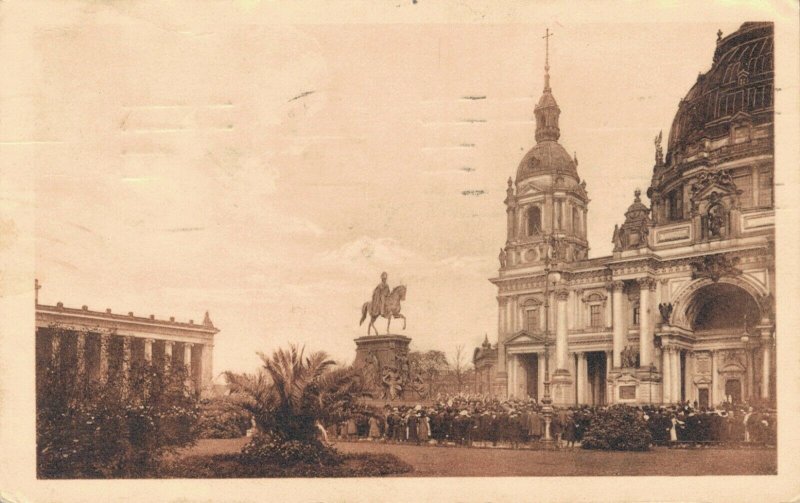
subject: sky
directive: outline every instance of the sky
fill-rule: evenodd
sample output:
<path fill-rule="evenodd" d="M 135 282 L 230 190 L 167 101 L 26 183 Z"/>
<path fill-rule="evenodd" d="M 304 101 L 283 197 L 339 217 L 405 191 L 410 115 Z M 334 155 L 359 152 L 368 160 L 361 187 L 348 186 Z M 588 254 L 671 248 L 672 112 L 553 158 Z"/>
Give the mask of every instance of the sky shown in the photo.
<path fill-rule="evenodd" d="M 359 323 L 360 309 L 386 270 L 392 287 L 402 283 L 409 289 L 403 308 L 414 350 L 441 349 L 452 357 L 459 344 L 470 354 L 486 335 L 496 341 L 496 288 L 487 280 L 498 272 L 497 253 L 505 241 L 505 186 L 526 151 L 534 145 L 533 107 L 543 89 L 544 28 L 552 30 L 550 60 L 552 89 L 561 109 L 561 145 L 576 154 L 590 197 L 588 226 L 591 258 L 610 254 L 613 225 L 622 221 L 635 189 L 647 190 L 654 160 L 653 138 L 663 129 L 666 137 L 678 104 L 700 73 L 709 70 L 718 28 L 727 35 L 742 22 L 569 22 L 554 15 L 488 23 L 287 23 L 264 20 L 256 2 L 241 2 L 214 23 L 174 10 L 145 10 L 127 2 L 87 3 L 35 29 L 31 42 L 37 54 L 34 135 L 43 144 L 35 158 L 36 275 L 42 284 L 39 302 L 169 318 L 200 323 L 206 309 L 220 331 L 215 340 L 214 370 L 252 371 L 258 364 L 257 354 L 295 343 L 326 352 L 344 364 L 354 359 L 354 338 L 367 334 Z"/>

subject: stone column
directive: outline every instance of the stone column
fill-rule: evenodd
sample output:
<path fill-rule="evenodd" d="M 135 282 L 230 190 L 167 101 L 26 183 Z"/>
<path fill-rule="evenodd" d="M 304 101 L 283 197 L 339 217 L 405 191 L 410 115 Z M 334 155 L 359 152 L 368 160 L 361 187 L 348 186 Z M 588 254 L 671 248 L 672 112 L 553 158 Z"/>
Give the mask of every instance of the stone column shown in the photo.
<path fill-rule="evenodd" d="M 683 378 L 683 386 L 686 399 L 689 403 L 693 403 L 695 399 L 694 394 L 693 378 L 694 370 L 694 352 L 690 350 L 686 352 L 686 365 Z"/>
<path fill-rule="evenodd" d="M 680 350 L 677 348 L 675 348 L 672 353 L 672 381 L 673 385 L 672 394 L 672 399 L 674 403 L 680 401 L 681 396 L 680 392 L 681 388 L 680 356 Z"/>
<path fill-rule="evenodd" d="M 131 338 L 128 336 L 122 336 L 122 356 L 120 362 L 124 380 L 127 379 L 131 364 Z"/>
<path fill-rule="evenodd" d="M 497 329 L 498 337 L 501 339 L 505 332 L 504 322 L 505 324 L 505 315 L 504 311 L 505 303 L 504 299 L 498 296 L 497 298 L 498 304 L 498 325 Z"/>
<path fill-rule="evenodd" d="M 519 318 L 518 313 L 518 297 L 511 298 L 510 325 L 510 332 L 511 334 L 515 333 L 519 330 L 518 323 Z"/>
<path fill-rule="evenodd" d="M 771 398 L 769 397 L 770 387 L 771 353 L 769 344 L 765 343 L 762 347 L 762 367 L 761 371 L 762 375 L 761 384 L 761 398 L 765 400 Z"/>
<path fill-rule="evenodd" d="M 164 342 L 164 364 L 166 370 L 171 367 L 173 360 L 173 350 L 174 342 L 168 340 Z"/>
<path fill-rule="evenodd" d="M 108 377 L 108 355 L 110 335 L 108 334 L 100 334 L 99 360 L 98 367 L 98 379 L 104 383 Z"/>
<path fill-rule="evenodd" d="M 752 347 L 746 347 L 745 350 L 746 354 L 747 376 L 746 380 L 747 384 L 747 393 L 745 398 L 747 401 L 751 401 L 755 394 L 755 389 L 754 376 L 755 370 L 754 351 Z"/>
<path fill-rule="evenodd" d="M 567 367 L 568 359 L 567 302 L 569 294 L 567 290 L 560 290 L 556 293 L 557 307 L 556 342 L 556 368 L 560 374 L 562 370 L 569 373 Z"/>
<path fill-rule="evenodd" d="M 212 370 L 213 360 L 213 344 L 206 344 L 202 346 L 201 370 L 200 375 L 201 375 L 202 389 L 211 393 L 213 376 Z"/>
<path fill-rule="evenodd" d="M 51 349 L 50 356 L 51 368 L 57 368 L 61 360 L 61 335 L 58 333 L 53 333 L 51 336 Z"/>
<path fill-rule="evenodd" d="M 612 367 L 613 359 L 613 351 L 605 351 L 606 359 L 606 369 L 604 383 L 605 391 L 606 403 L 609 404 L 613 403 L 614 396 L 612 386 L 610 386 L 610 371 Z"/>
<path fill-rule="evenodd" d="M 614 281 L 611 285 L 613 292 L 612 306 L 613 310 L 613 318 L 612 322 L 613 328 L 613 366 L 616 368 L 621 367 L 621 353 L 624 348 L 626 339 L 625 332 L 625 325 L 623 303 L 623 293 L 624 283 L 621 281 Z"/>
<path fill-rule="evenodd" d="M 662 346 L 662 401 L 665 403 L 671 403 L 672 397 L 672 386 L 671 382 L 672 362 L 671 356 L 672 348 L 668 346 Z"/>
<path fill-rule="evenodd" d="M 152 363 L 152 348 L 154 339 L 148 338 L 144 340 L 144 359 L 147 364 Z"/>
<path fill-rule="evenodd" d="M 502 373 L 506 372 L 505 340 L 510 332 L 509 325 L 509 315 L 508 317 L 510 303 L 508 297 L 499 297 L 499 308 L 501 324 L 501 330 L 498 335 L 498 353 L 497 372 Z"/>
<path fill-rule="evenodd" d="M 577 372 L 577 398 L 576 402 L 579 404 L 583 404 L 588 402 L 587 397 L 588 373 L 587 353 L 582 351 L 578 353 Z"/>
<path fill-rule="evenodd" d="M 79 331 L 76 335 L 76 374 L 79 382 L 83 382 L 86 368 L 86 359 L 85 344 L 86 338 L 85 333 Z"/>
<path fill-rule="evenodd" d="M 518 355 L 514 354 L 509 355 L 508 370 L 509 377 L 508 381 L 509 385 L 508 394 L 509 398 L 515 398 L 517 394 L 517 356 Z"/>
<path fill-rule="evenodd" d="M 513 202 L 509 201 L 507 208 L 507 239 L 509 242 L 516 240 L 515 225 L 515 205 Z"/>
<path fill-rule="evenodd" d="M 716 405 L 718 396 L 717 387 L 718 382 L 717 377 L 716 351 L 710 349 L 709 353 L 711 370 L 711 381 L 709 393 L 709 403 L 710 407 L 714 407 Z"/>
<path fill-rule="evenodd" d="M 654 345 L 653 328 L 653 323 L 650 316 L 651 312 L 650 291 L 655 289 L 655 283 L 650 277 L 645 278 L 640 278 L 638 281 L 640 287 L 639 316 L 640 338 L 639 336 L 640 367 L 649 367 L 653 362 Z"/>
<path fill-rule="evenodd" d="M 569 307 L 567 315 L 567 326 L 568 330 L 572 330 L 576 328 L 575 322 L 576 318 L 576 312 L 577 312 L 575 299 L 576 299 L 575 291 L 569 291 L 568 304 Z"/>
<path fill-rule="evenodd" d="M 192 375 L 191 371 L 192 367 L 192 351 L 193 343 L 184 343 L 184 357 L 183 362 L 190 374 L 190 378 Z"/>
<path fill-rule="evenodd" d="M 537 388 L 536 392 L 537 402 L 540 403 L 543 396 L 543 392 L 544 386 L 543 387 L 544 375 L 544 352 L 536 352 L 537 360 Z"/>

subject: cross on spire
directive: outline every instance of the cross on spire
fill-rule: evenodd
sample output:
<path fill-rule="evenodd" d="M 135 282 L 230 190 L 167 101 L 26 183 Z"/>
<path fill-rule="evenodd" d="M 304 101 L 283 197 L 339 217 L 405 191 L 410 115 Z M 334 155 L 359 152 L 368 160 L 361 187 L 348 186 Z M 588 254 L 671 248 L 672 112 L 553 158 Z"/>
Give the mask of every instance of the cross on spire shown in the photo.
<path fill-rule="evenodd" d="M 553 36 L 553 34 L 549 32 L 549 28 L 546 28 L 546 34 L 541 38 L 544 38 L 546 42 L 546 50 L 545 73 L 545 91 L 550 90 L 549 75 L 549 38 Z"/>

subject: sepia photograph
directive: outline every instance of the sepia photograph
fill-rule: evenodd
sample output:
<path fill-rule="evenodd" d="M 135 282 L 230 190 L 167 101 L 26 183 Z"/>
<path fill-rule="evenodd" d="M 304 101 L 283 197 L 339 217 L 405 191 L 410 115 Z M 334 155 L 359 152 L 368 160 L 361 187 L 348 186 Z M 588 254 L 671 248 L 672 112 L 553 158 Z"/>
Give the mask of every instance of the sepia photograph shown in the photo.
<path fill-rule="evenodd" d="M 580 501 L 788 501 L 797 497 L 797 314 L 792 312 L 797 283 L 798 4 L 787 2 L 623 2 L 463 3 L 402 0 L 359 10 L 361 3 L 284 5 L 258 1 L 161 2 L 72 1 L 0 5 L 0 43 L 12 67 L 0 86 L 0 197 L 0 336 L 3 340 L 0 502 L 139 500 L 152 490 L 154 501 Z"/>

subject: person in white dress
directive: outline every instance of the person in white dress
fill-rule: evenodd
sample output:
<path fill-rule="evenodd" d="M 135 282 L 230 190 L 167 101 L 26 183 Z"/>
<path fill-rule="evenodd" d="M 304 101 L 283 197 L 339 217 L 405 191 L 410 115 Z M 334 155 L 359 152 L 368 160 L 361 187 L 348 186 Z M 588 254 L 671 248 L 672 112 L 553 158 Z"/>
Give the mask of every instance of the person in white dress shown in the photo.
<path fill-rule="evenodd" d="M 677 418 L 674 414 L 671 419 L 672 424 L 670 430 L 670 442 L 678 442 L 677 430 L 676 429 L 677 425 L 684 425 L 685 423 L 677 419 Z"/>

